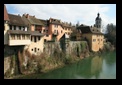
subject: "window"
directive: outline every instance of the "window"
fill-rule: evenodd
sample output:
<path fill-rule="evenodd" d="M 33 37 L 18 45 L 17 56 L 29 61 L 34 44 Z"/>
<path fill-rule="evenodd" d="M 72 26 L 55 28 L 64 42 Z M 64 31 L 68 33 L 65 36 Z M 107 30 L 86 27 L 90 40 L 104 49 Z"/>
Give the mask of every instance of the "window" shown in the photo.
<path fill-rule="evenodd" d="M 46 34 L 46 38 L 47 37 L 50 35 Z"/>
<path fill-rule="evenodd" d="M 31 36 L 27 35 L 27 39 L 30 39 L 30 37 Z"/>
<path fill-rule="evenodd" d="M 35 47 L 35 51 L 36 53 L 36 49 Z"/>
<path fill-rule="evenodd" d="M 40 36 L 38 36 L 38 40 L 40 40 Z"/>
<path fill-rule="evenodd" d="M 99 39 L 98 40 L 99 42 Z"/>
<path fill-rule="evenodd" d="M 34 42 L 36 42 L 36 36 L 34 36 Z"/>
<path fill-rule="evenodd" d="M 58 25 L 54 25 L 55 28 L 58 28 Z"/>
<path fill-rule="evenodd" d="M 10 30 L 12 30 L 12 26 L 10 24 Z"/>
<path fill-rule="evenodd" d="M 46 39 L 44 39 L 44 42 L 46 42 Z"/>
<path fill-rule="evenodd" d="M 63 32 L 61 29 L 61 34 Z"/>
<path fill-rule="evenodd" d="M 31 49 L 32 51 L 34 50 L 32 49 Z"/>
<path fill-rule="evenodd" d="M 56 33 L 56 30 L 54 30 L 54 33 Z"/>
<path fill-rule="evenodd" d="M 38 50 L 39 52 L 39 47 Z"/>
<path fill-rule="evenodd" d="M 93 42 L 97 41 L 95 40 L 97 39 L 93 39 Z"/>
<path fill-rule="evenodd" d="M 16 26 L 14 26 L 14 30 L 16 30 Z"/>
<path fill-rule="evenodd" d="M 48 33 L 48 30 L 46 30 L 46 33 Z"/>
<path fill-rule="evenodd" d="M 31 37 L 31 41 L 33 41 L 32 36 Z"/>
<path fill-rule="evenodd" d="M 22 39 L 24 40 L 25 39 L 25 35 L 22 35 Z"/>
<path fill-rule="evenodd" d="M 21 30 L 21 26 L 19 26 L 19 30 Z"/>
<path fill-rule="evenodd" d="M 101 40 L 102 42 L 102 39 Z"/>

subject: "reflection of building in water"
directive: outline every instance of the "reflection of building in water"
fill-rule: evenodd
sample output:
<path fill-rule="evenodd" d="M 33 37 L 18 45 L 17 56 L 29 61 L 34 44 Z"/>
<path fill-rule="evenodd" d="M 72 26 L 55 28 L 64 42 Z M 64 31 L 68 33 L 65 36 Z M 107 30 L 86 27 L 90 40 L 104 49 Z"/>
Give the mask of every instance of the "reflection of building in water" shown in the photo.
<path fill-rule="evenodd" d="M 99 75 L 99 74 L 102 69 L 102 65 L 103 61 L 102 57 L 97 56 L 93 58 L 91 62 L 91 74 L 95 75 L 97 78 Z"/>

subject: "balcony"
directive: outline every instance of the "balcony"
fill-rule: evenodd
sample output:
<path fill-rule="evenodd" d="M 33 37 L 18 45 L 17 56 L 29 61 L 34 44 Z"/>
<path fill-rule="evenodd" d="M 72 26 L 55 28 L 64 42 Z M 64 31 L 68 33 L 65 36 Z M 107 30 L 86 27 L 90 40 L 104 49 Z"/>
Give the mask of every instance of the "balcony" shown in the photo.
<path fill-rule="evenodd" d="M 23 45 L 28 45 L 32 42 L 29 40 L 9 40 L 8 43 L 9 41 L 8 45 L 10 46 Z"/>
<path fill-rule="evenodd" d="M 21 31 L 17 30 L 19 31 L 13 30 L 8 30 L 8 45 L 10 46 L 23 45 L 29 45 L 31 42 L 31 38 L 30 40 L 31 36 L 30 33 L 27 31 Z"/>

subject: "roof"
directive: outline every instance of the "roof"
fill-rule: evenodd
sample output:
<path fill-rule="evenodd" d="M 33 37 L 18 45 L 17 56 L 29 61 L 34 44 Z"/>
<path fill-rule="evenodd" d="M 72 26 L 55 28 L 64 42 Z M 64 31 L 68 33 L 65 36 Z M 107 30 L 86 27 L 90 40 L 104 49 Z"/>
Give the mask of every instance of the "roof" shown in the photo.
<path fill-rule="evenodd" d="M 8 34 L 27 34 L 35 36 L 44 36 L 44 34 L 43 34 L 38 31 L 27 31 L 15 30 L 8 30 L 8 32 L 7 30 Z"/>
<path fill-rule="evenodd" d="M 39 19 L 37 19 L 41 21 L 39 22 L 41 22 L 43 26 L 47 26 L 47 20 Z"/>
<path fill-rule="evenodd" d="M 87 33 L 100 34 L 104 34 L 100 32 L 99 28 L 87 26 L 80 26 L 76 29 L 80 29 L 82 33 Z"/>
<path fill-rule="evenodd" d="M 30 31 L 30 34 L 34 36 L 44 36 L 44 34 L 43 34 L 38 31 Z"/>
<path fill-rule="evenodd" d="M 9 20 L 9 18 L 6 8 L 5 4 L 4 7 L 4 20 L 10 21 Z"/>
<path fill-rule="evenodd" d="M 56 24 L 60 24 L 61 26 L 61 20 L 52 18 L 50 18 L 51 22 L 50 23 Z"/>
<path fill-rule="evenodd" d="M 30 32 L 28 31 L 14 30 L 8 30 L 8 32 L 7 30 L 8 34 L 30 34 Z"/>
<path fill-rule="evenodd" d="M 25 18 L 27 17 L 22 17 L 22 19 L 27 26 L 31 23 Z"/>
<path fill-rule="evenodd" d="M 29 16 L 29 18 L 27 18 L 31 24 L 39 25 L 43 25 L 43 23 L 38 19 L 33 16 Z"/>
<path fill-rule="evenodd" d="M 19 15 L 8 14 L 9 16 L 11 26 L 12 25 L 23 26 L 27 26 L 27 25 L 23 20 L 21 16 Z"/>

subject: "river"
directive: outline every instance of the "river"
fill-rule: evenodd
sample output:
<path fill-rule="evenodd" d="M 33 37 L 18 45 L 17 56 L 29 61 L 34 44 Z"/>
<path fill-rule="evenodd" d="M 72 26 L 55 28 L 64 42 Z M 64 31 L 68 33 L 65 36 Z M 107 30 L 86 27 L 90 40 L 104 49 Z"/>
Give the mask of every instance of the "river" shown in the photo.
<path fill-rule="evenodd" d="M 63 68 L 56 69 L 47 73 L 39 74 L 37 74 L 27 75 L 19 78 L 30 79 L 116 79 L 116 52 L 108 52 L 101 55 L 102 56 L 97 56 L 85 58 L 82 60 L 72 64 L 64 66 Z"/>

